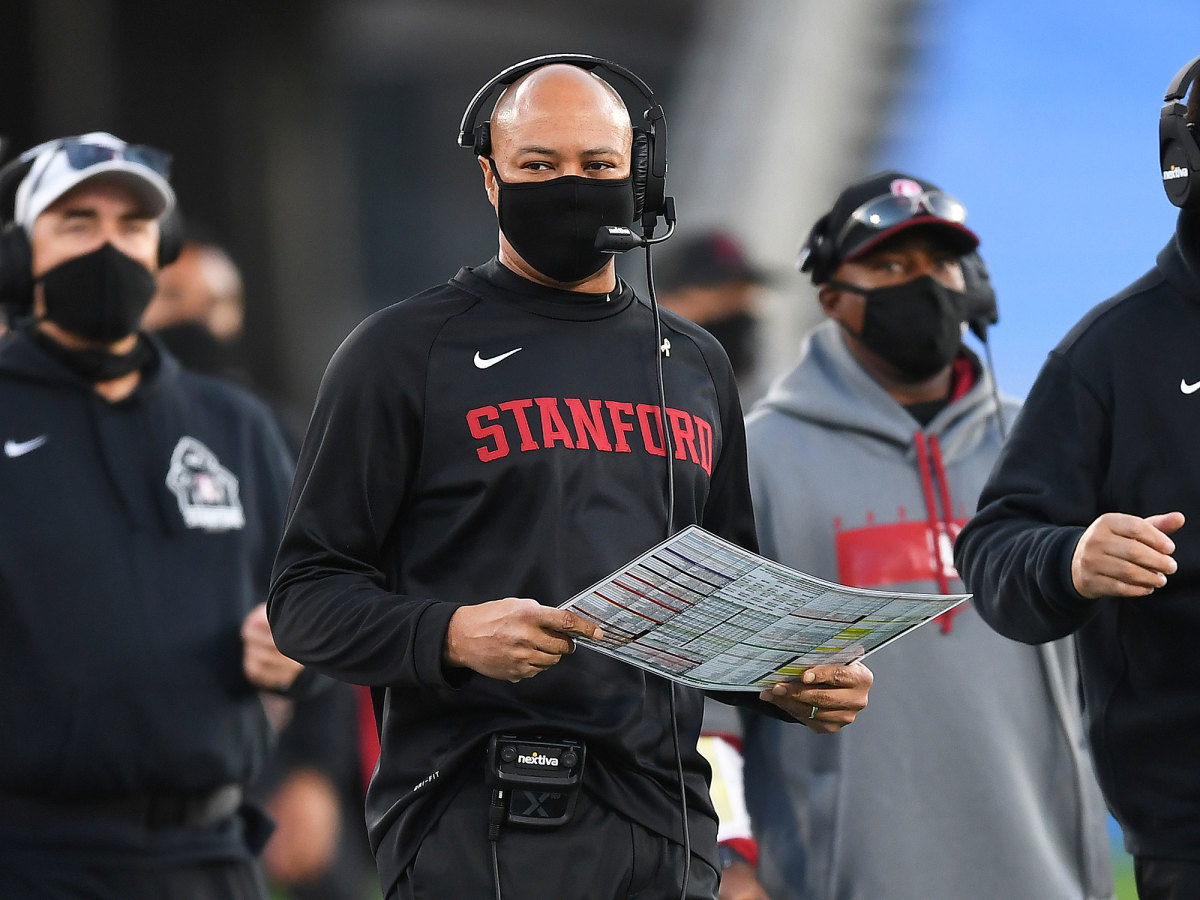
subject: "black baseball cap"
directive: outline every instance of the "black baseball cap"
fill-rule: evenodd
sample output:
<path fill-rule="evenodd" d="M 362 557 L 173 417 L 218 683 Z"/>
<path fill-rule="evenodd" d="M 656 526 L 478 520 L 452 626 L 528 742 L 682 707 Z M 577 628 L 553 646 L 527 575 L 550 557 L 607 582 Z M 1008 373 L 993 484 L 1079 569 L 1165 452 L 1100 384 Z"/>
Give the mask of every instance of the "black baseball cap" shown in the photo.
<path fill-rule="evenodd" d="M 732 282 L 767 283 L 768 274 L 750 261 L 741 243 L 729 233 L 713 229 L 693 236 L 681 235 L 664 247 L 654 264 L 655 285 L 660 290 L 671 291 L 690 286 L 710 286 Z"/>
<path fill-rule="evenodd" d="M 964 255 L 978 248 L 979 238 L 965 226 L 966 208 L 962 203 L 930 182 L 897 171 L 884 171 L 850 184 L 839 194 L 830 211 L 817 221 L 801 251 L 798 267 L 802 272 L 811 272 L 814 284 L 820 284 L 827 280 L 841 263 L 862 256 L 887 239 L 907 229 L 918 226 L 937 230 L 952 248 Z"/>

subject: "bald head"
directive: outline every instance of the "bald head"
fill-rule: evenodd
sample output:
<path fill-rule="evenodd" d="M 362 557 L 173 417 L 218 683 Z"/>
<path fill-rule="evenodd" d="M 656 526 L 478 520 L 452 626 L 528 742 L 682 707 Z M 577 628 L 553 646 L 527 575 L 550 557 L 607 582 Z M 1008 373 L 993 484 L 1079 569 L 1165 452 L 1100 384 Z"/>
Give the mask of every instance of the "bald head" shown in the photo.
<path fill-rule="evenodd" d="M 158 290 L 143 316 L 142 325 L 147 330 L 155 331 L 186 322 L 202 323 L 219 341 L 231 341 L 242 333 L 244 314 L 244 295 L 242 279 L 236 265 L 227 253 L 216 245 L 188 241 L 175 262 L 161 270 L 158 276 Z"/>
<path fill-rule="evenodd" d="M 627 156 L 632 140 L 632 127 L 628 111 L 618 92 L 596 74 L 574 65 L 559 63 L 545 66 L 525 74 L 504 91 L 497 102 L 491 118 L 490 131 L 493 156 L 507 155 L 520 149 L 521 141 L 547 131 L 555 135 L 573 133 L 601 141 L 593 149 L 613 149 Z"/>

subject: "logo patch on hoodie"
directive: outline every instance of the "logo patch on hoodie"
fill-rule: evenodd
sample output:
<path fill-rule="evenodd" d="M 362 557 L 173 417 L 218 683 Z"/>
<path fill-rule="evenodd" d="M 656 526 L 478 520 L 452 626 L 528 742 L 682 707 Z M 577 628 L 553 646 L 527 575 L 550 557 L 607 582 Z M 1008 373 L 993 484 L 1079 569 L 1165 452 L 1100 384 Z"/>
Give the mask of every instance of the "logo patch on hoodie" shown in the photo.
<path fill-rule="evenodd" d="M 236 476 L 220 464 L 215 454 L 201 442 L 191 436 L 184 436 L 178 442 L 172 454 L 166 485 L 175 494 L 186 526 L 212 532 L 220 532 L 244 528 L 245 523 L 244 511 L 239 496 L 239 483 Z"/>

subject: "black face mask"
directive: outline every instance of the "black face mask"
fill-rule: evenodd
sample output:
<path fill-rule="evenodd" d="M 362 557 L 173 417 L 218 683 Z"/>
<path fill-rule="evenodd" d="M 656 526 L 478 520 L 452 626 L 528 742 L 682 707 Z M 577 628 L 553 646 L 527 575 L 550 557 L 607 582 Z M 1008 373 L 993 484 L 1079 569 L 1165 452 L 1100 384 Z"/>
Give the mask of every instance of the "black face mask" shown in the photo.
<path fill-rule="evenodd" d="M 628 226 L 633 222 L 634 201 L 630 179 L 599 179 L 580 176 L 563 176 L 545 181 L 508 183 L 500 179 L 493 160 L 489 160 L 499 189 L 497 215 L 500 229 L 517 253 L 538 272 L 558 282 L 575 284 L 598 272 L 612 256 L 595 248 L 597 232 L 603 226 Z"/>
<path fill-rule="evenodd" d="M 719 341 L 729 357 L 735 375 L 741 376 L 746 374 L 754 368 L 757 347 L 756 342 L 757 319 L 749 313 L 737 313 L 704 323 L 703 327 Z"/>
<path fill-rule="evenodd" d="M 871 290 L 831 279 L 829 285 L 866 297 L 861 333 L 855 335 L 864 345 L 905 375 L 918 380 L 931 377 L 950 364 L 956 355 L 962 342 L 963 306 L 964 295 L 946 287 L 928 274 L 897 285 Z"/>
<path fill-rule="evenodd" d="M 110 344 L 135 332 L 142 316 L 156 289 L 155 277 L 145 266 L 118 250 L 108 242 L 93 252 L 67 260 L 45 273 L 40 279 L 46 308 L 46 318 L 70 333 L 89 340 Z"/>

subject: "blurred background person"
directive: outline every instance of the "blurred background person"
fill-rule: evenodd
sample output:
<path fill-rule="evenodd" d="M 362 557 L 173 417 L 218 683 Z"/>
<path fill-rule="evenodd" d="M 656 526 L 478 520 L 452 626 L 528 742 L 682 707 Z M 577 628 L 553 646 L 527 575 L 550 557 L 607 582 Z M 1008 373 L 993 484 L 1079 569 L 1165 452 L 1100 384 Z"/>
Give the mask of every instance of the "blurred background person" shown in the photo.
<path fill-rule="evenodd" d="M 694 236 L 680 235 L 664 246 L 654 260 L 654 275 L 659 303 L 700 325 L 716 337 L 729 357 L 745 410 L 765 392 L 767 379 L 763 364 L 759 320 L 762 288 L 768 281 L 765 271 L 751 263 L 742 245 L 732 234 L 721 231 L 709 231 Z"/>
<path fill-rule="evenodd" d="M 277 826 L 263 850 L 263 862 L 272 887 L 298 900 L 360 900 L 375 877 L 363 820 L 363 797 L 357 742 L 357 710 L 354 690 L 345 683 L 328 680 L 319 692 L 295 700 L 269 695 L 262 697 L 278 737 L 262 776 L 250 791 L 271 816 Z M 183 240 L 178 258 L 157 273 L 157 290 L 142 318 L 142 327 L 158 336 L 188 369 L 245 383 L 249 380 L 237 354 L 245 310 L 243 283 L 238 266 L 225 249 L 210 238 L 193 236 Z M 188 224 L 185 234 L 196 235 L 195 226 Z"/>
<path fill-rule="evenodd" d="M 280 739 L 268 762 L 263 776 L 250 791 L 260 800 L 277 826 L 263 851 L 264 866 L 276 895 L 294 900 L 361 900 L 377 892 L 377 876 L 365 829 L 363 778 L 356 732 L 359 712 L 355 691 L 341 682 L 288 705 L 282 712 Z"/>
<path fill-rule="evenodd" d="M 143 317 L 142 327 L 157 334 L 184 365 L 196 371 L 223 376 L 245 383 L 250 382 L 241 355 L 245 310 L 244 288 L 240 271 L 224 248 L 206 239 L 187 238 L 183 243 L 178 259 L 161 270 L 157 278 L 157 291 Z"/>

